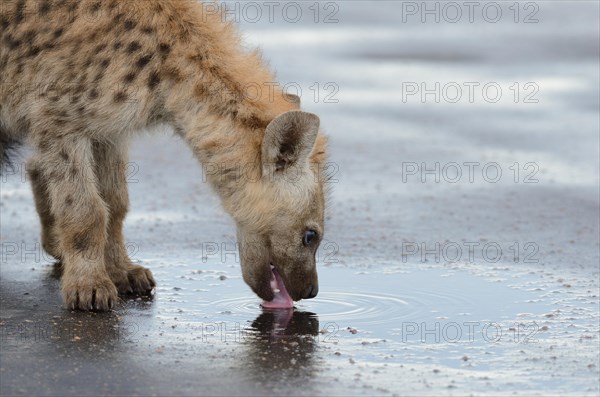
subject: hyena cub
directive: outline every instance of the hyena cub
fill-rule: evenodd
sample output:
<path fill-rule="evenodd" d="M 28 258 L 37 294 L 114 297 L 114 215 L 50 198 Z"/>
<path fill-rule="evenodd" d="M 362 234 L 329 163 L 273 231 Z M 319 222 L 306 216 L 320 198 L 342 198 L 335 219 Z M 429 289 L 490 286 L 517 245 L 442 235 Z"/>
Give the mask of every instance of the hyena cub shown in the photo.
<path fill-rule="evenodd" d="M 125 176 L 128 141 L 135 131 L 166 122 L 186 141 L 200 161 L 211 166 L 207 176 L 226 209 L 236 221 L 244 280 L 268 307 L 292 307 L 293 301 L 316 296 L 318 289 L 315 254 L 324 232 L 324 182 L 322 177 L 326 140 L 319 130 L 319 117 L 299 110 L 299 100 L 278 90 L 268 95 L 248 95 L 248 88 L 275 81 L 258 54 L 243 51 L 234 28 L 196 1 L 178 0 L 1 0 L 0 9 L 0 155 L 4 161 L 11 145 L 26 141 L 36 150 L 27 165 L 42 226 L 43 248 L 63 263 L 61 286 L 64 300 L 68 308 L 108 310 L 117 302 L 119 293 L 146 294 L 156 285 L 150 270 L 132 263 L 124 250 L 123 223 L 129 205 Z"/>

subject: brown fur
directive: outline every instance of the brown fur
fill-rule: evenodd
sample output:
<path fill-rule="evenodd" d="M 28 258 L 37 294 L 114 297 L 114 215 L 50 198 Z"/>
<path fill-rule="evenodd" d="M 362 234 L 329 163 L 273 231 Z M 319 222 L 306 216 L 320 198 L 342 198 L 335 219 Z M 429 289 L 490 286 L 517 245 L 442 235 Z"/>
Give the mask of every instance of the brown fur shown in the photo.
<path fill-rule="evenodd" d="M 0 14 L 0 143 L 26 139 L 37 151 L 27 165 L 42 226 L 43 248 L 63 262 L 62 292 L 69 308 L 108 310 L 117 300 L 118 292 L 147 293 L 155 283 L 149 270 L 131 263 L 125 251 L 122 228 L 128 205 L 125 172 L 128 140 L 133 133 L 159 123 L 168 123 L 185 139 L 201 163 L 217 165 L 218 171 L 207 176 L 238 225 L 244 279 L 256 293 L 268 301 L 273 295 L 268 287 L 269 263 L 277 265 L 293 298 L 301 300 L 308 285 L 317 283 L 314 257 L 317 246 L 302 247 L 302 232 L 310 227 L 322 238 L 324 208 L 322 170 L 325 159 L 325 137 L 318 131 L 318 117 L 299 111 L 299 103 L 278 90 L 273 98 L 265 94 L 251 100 L 243 94 L 247 86 L 276 81 L 257 53 L 243 52 L 235 29 L 215 15 L 204 13 L 200 3 L 184 0 L 121 2 L 115 0 L 2 0 Z M 241 177 L 236 172 L 242 166 L 245 171 Z M 296 172 L 300 179 L 290 181 Z"/>

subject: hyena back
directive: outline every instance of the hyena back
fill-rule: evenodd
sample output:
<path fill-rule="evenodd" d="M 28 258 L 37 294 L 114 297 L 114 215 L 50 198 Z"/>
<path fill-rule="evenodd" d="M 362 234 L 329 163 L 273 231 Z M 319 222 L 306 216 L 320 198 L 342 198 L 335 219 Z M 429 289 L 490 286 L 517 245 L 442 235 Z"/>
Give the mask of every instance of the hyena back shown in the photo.
<path fill-rule="evenodd" d="M 66 305 L 71 308 L 109 310 L 122 293 L 148 294 L 156 284 L 149 270 L 130 261 L 124 248 L 123 223 L 128 207 L 126 172 L 128 142 L 133 133 L 157 124 L 167 124 L 187 142 L 200 162 L 213 165 L 205 175 L 236 222 L 241 249 L 242 271 L 245 281 L 264 301 L 275 301 L 282 287 L 292 300 L 314 297 L 318 290 L 315 254 L 323 235 L 325 138 L 319 131 L 319 117 L 299 110 L 299 102 L 279 90 L 252 97 L 247 94 L 248 87 L 272 84 L 274 77 L 256 52 L 243 52 L 235 29 L 199 2 L 183 0 L 150 0 L 125 2 L 117 0 L 1 0 L 0 13 L 0 161 L 15 142 L 28 142 L 36 151 L 26 164 L 42 226 L 42 243 L 45 250 L 61 261 L 63 268 L 61 287 Z M 246 170 L 240 178 L 240 165 Z"/>

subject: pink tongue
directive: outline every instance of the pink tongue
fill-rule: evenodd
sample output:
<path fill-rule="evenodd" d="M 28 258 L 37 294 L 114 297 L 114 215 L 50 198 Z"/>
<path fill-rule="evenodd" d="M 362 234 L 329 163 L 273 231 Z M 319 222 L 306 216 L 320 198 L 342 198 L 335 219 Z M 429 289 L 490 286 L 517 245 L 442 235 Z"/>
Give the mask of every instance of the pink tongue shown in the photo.
<path fill-rule="evenodd" d="M 286 309 L 293 308 L 293 301 L 285 287 L 283 280 L 277 270 L 271 265 L 272 274 L 272 278 L 270 283 L 271 287 L 274 292 L 274 299 L 271 301 L 263 301 L 262 304 L 263 307 L 269 309 Z"/>

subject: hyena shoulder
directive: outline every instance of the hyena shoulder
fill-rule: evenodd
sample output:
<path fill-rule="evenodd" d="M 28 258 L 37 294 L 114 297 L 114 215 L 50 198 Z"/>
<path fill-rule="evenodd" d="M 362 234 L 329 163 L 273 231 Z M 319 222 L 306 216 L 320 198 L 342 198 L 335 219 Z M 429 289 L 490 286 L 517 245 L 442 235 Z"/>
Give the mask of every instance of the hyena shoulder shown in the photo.
<path fill-rule="evenodd" d="M 203 14 L 201 6 L 185 1 L 169 1 L 147 0 L 136 2 L 123 2 L 115 0 L 19 0 L 2 2 L 0 9 L 0 56 L 1 76 L 0 119 L 11 134 L 22 134 L 37 128 L 21 128 L 25 124 L 49 123 L 50 130 L 67 125 L 74 129 L 98 136 L 136 130 L 170 117 L 167 102 L 185 101 L 192 95 L 209 97 L 211 92 L 204 92 L 196 85 L 194 92 L 172 89 L 177 85 L 185 86 L 185 81 L 204 73 L 207 80 L 219 81 L 219 86 L 235 85 L 236 73 L 221 66 L 234 51 L 238 43 L 237 35 L 230 32 L 231 27 L 220 22 L 218 17 Z"/>

